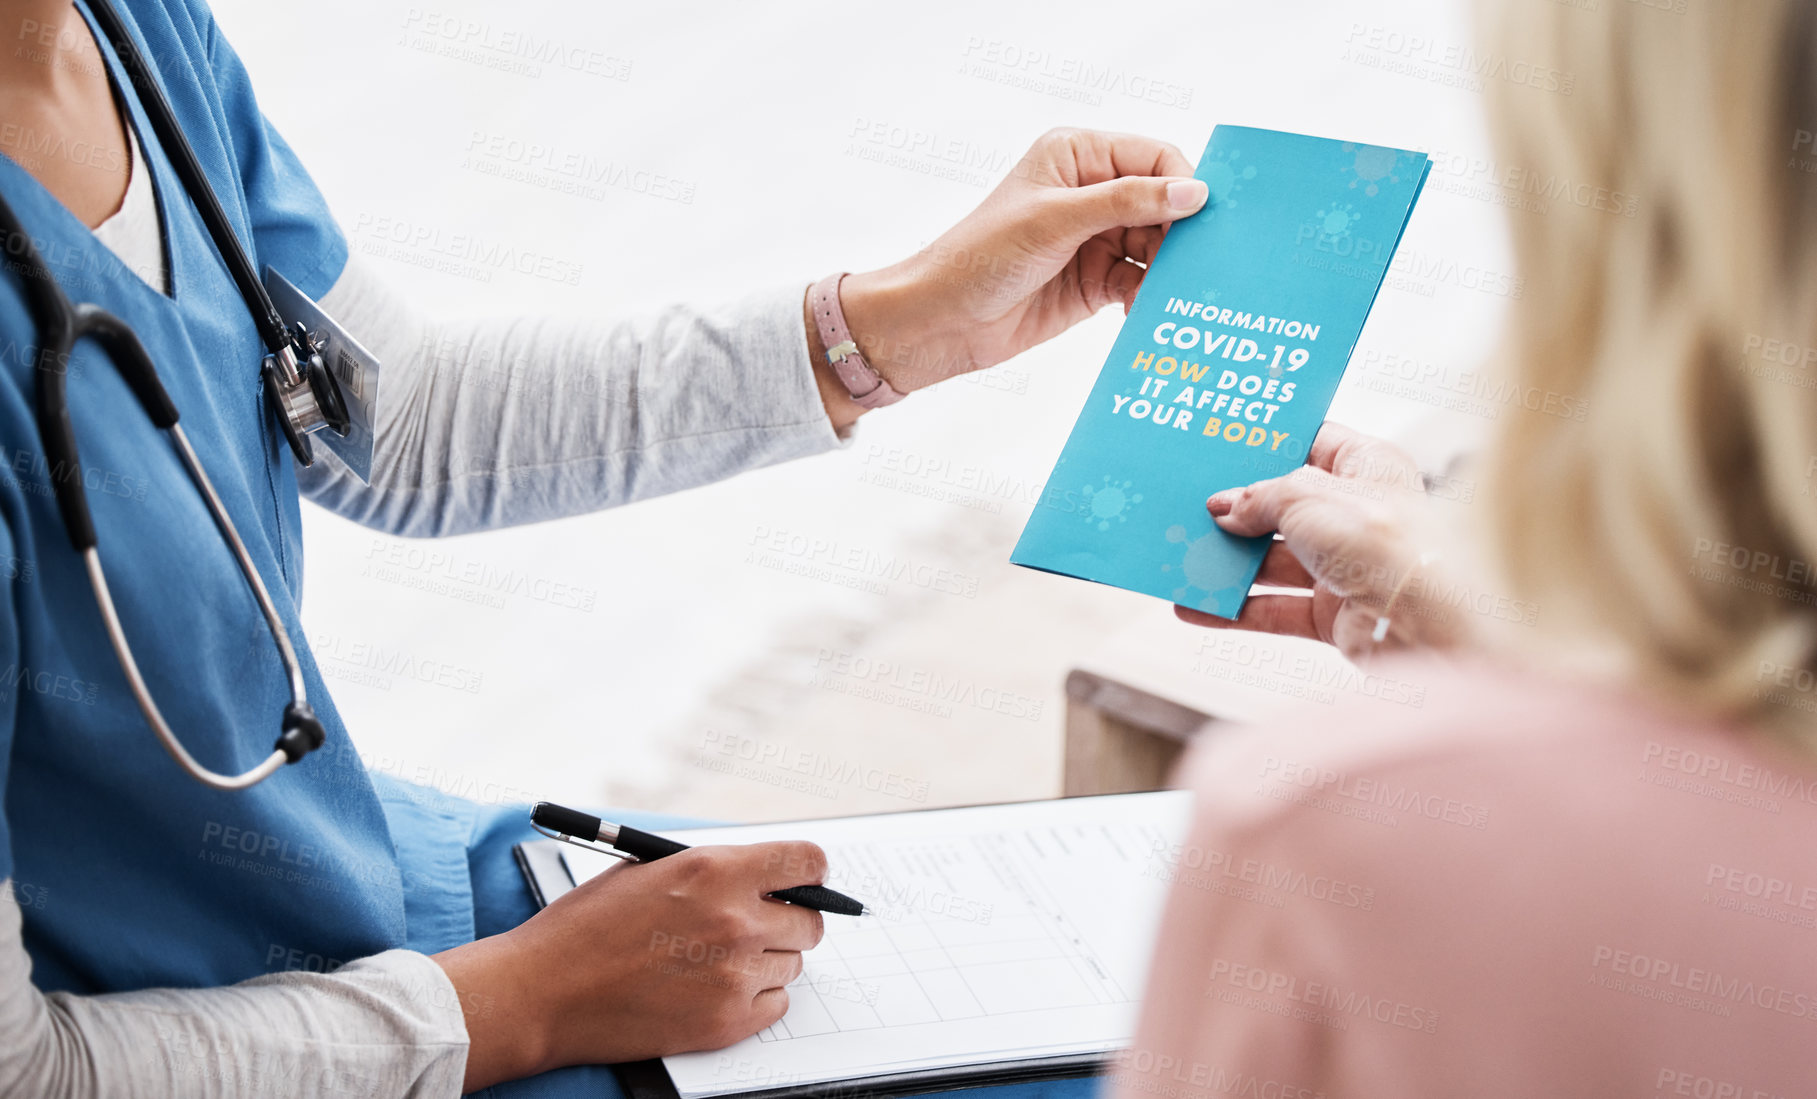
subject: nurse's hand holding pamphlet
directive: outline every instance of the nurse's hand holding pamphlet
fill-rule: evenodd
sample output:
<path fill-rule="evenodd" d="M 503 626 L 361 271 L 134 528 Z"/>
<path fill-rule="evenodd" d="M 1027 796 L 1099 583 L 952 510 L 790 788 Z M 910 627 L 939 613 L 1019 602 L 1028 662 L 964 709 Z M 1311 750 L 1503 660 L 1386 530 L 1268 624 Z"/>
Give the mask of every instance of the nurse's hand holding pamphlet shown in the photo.
<path fill-rule="evenodd" d="M 949 377 L 998 364 L 1062 332 L 1111 304 L 1130 306 L 1170 222 L 1197 212 L 1209 197 L 1207 185 L 1193 177 L 1193 164 L 1173 145 L 1140 136 L 1056 129 L 1043 136 L 974 212 L 916 255 L 883 270 L 847 275 L 838 291 L 851 332 L 881 378 L 903 394 Z M 861 411 L 839 384 L 822 384 L 835 423 L 843 427 Z"/>

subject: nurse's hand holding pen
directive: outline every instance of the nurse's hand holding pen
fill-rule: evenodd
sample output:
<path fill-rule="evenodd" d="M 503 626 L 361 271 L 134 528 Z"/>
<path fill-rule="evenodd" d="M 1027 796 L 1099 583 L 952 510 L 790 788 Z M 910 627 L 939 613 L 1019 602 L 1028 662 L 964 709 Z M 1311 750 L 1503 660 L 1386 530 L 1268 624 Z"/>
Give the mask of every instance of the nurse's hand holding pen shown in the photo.
<path fill-rule="evenodd" d="M 824 857 L 817 847 L 804 843 L 694 849 L 650 864 L 619 867 L 577 888 L 514 930 L 438 954 L 465 1008 L 470 1040 L 466 1090 L 564 1065 L 622 1061 L 727 1045 L 771 1025 L 788 1009 L 787 985 L 823 932 L 820 913 L 763 898 L 768 891 L 823 881 Z M 1203 207 L 1208 192 L 1178 148 L 1137 136 L 1058 130 L 1047 134 L 974 212 L 917 255 L 884 269 L 847 276 L 839 293 L 852 336 L 882 379 L 904 394 L 954 375 L 994 365 L 1058 334 L 1110 304 L 1131 304 L 1168 224 Z M 829 368 L 805 299 L 804 327 L 823 398 L 834 425 L 843 428 L 864 412 Z"/>
<path fill-rule="evenodd" d="M 803 841 L 698 848 L 650 862 L 614 864 L 512 930 L 434 955 L 456 990 L 465 1014 L 470 1042 L 463 1092 L 577 1063 L 616 1063 L 732 1044 L 777 1021 L 787 1009 L 786 985 L 803 971 L 802 953 L 818 943 L 824 930 L 821 912 L 765 898 L 764 893 L 824 881 L 827 861 L 819 846 Z"/>
<path fill-rule="evenodd" d="M 955 375 L 995 365 L 1055 336 L 1110 304 L 1130 305 L 1169 223 L 1199 211 L 1208 197 L 1207 185 L 1193 177 L 1191 163 L 1171 144 L 1139 136 L 1055 129 L 1043 136 L 976 210 L 922 251 L 890 267 L 847 276 L 840 293 L 847 322 L 863 354 L 884 381 L 905 394 Z M 804 301 L 804 321 L 824 400 L 836 427 L 847 426 L 863 412 L 829 370 Z"/>

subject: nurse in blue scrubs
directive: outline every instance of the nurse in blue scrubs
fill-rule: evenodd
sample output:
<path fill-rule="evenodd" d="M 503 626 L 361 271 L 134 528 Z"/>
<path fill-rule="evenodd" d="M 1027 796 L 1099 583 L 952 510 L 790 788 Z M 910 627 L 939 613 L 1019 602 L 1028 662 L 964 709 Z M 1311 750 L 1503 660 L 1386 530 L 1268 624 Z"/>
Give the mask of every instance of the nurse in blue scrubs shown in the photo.
<path fill-rule="evenodd" d="M 293 639 L 327 745 L 265 782 L 236 793 L 209 789 L 187 778 L 148 731 L 106 637 L 81 559 L 72 551 L 50 487 L 57 476 L 35 424 L 39 340 L 11 241 L 0 281 L 0 587 L 0 879 L 11 882 L 33 989 L 0 989 L 0 1004 L 29 992 L 79 1021 L 73 999 L 144 989 L 212 990 L 271 974 L 292 959 L 432 958 L 466 1028 L 460 1084 L 500 1095 L 616 1095 L 604 1063 L 723 1044 L 755 1032 L 782 1012 L 786 985 L 820 932 L 819 915 L 761 899 L 765 891 L 819 878 L 819 853 L 809 845 L 707 850 L 621 871 L 538 915 L 508 851 L 529 834 L 523 808 L 487 809 L 365 771 L 303 639 L 297 607 L 303 579 L 299 470 L 260 385 L 257 330 L 115 54 L 84 2 L 19 0 L 6 6 L 22 45 L 0 64 L 0 190 L 63 291 L 124 318 L 148 349 L 187 432 Z M 1015 175 L 927 253 L 845 283 L 845 310 L 878 371 L 901 392 L 1000 361 L 1133 294 L 1167 222 L 1197 209 L 1206 196 L 1176 149 L 1140 138 L 1065 132 L 1044 137 Z M 219 772 L 245 771 L 269 754 L 288 692 L 283 668 L 216 527 L 173 450 L 107 360 L 83 343 L 63 368 L 89 502 L 116 604 L 148 685 L 192 753 Z M 346 242 L 300 162 L 262 116 L 246 73 L 201 0 L 116 0 L 242 244 L 314 299 L 329 297 L 349 264 Z M 795 305 L 777 376 L 795 370 L 817 423 L 785 425 L 833 444 L 865 408 L 823 357 L 812 318 Z M 154 194 L 159 286 L 128 266 L 92 230 L 131 206 L 130 171 L 146 172 Z M 741 981 L 675 980 L 653 973 L 642 954 L 656 929 L 730 947 Z M 783 443 L 737 459 L 701 452 L 702 478 L 814 448 Z M 533 519 L 502 505 L 434 533 Z M 1072 1081 L 993 1090 L 1004 1096 L 1087 1088 Z M 886 344 L 913 349 L 902 361 L 885 357 Z M 318 500 L 353 499 L 327 483 Z M 208 1048 L 224 1065 L 245 1051 Z"/>

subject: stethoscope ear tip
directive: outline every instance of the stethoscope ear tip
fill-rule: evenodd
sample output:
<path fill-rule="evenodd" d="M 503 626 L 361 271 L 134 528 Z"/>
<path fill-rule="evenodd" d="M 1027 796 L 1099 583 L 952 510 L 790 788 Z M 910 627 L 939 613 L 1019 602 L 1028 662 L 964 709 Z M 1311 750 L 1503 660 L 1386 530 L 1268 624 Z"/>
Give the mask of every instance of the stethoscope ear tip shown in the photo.
<path fill-rule="evenodd" d="M 305 702 L 294 701 L 286 705 L 283 718 L 282 732 L 275 745 L 276 750 L 283 752 L 288 763 L 295 763 L 308 753 L 321 747 L 325 740 L 325 730 L 312 708 Z"/>

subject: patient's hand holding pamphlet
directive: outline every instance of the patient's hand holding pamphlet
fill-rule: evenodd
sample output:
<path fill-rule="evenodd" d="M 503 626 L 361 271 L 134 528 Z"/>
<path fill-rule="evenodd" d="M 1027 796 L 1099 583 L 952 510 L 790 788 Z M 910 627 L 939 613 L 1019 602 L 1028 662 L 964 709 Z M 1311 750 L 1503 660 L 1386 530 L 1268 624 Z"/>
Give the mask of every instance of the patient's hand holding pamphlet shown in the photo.
<path fill-rule="evenodd" d="M 1157 596 L 1226 618 L 1237 617 L 1271 539 L 1229 536 L 1212 523 L 1204 502 L 1216 491 L 1283 475 L 1304 463 L 1425 181 L 1430 161 L 1421 153 L 1253 128 L 1218 126 L 1195 173 L 1210 189 L 1202 211 L 1172 225 L 1014 553 L 1011 562 Z"/>

